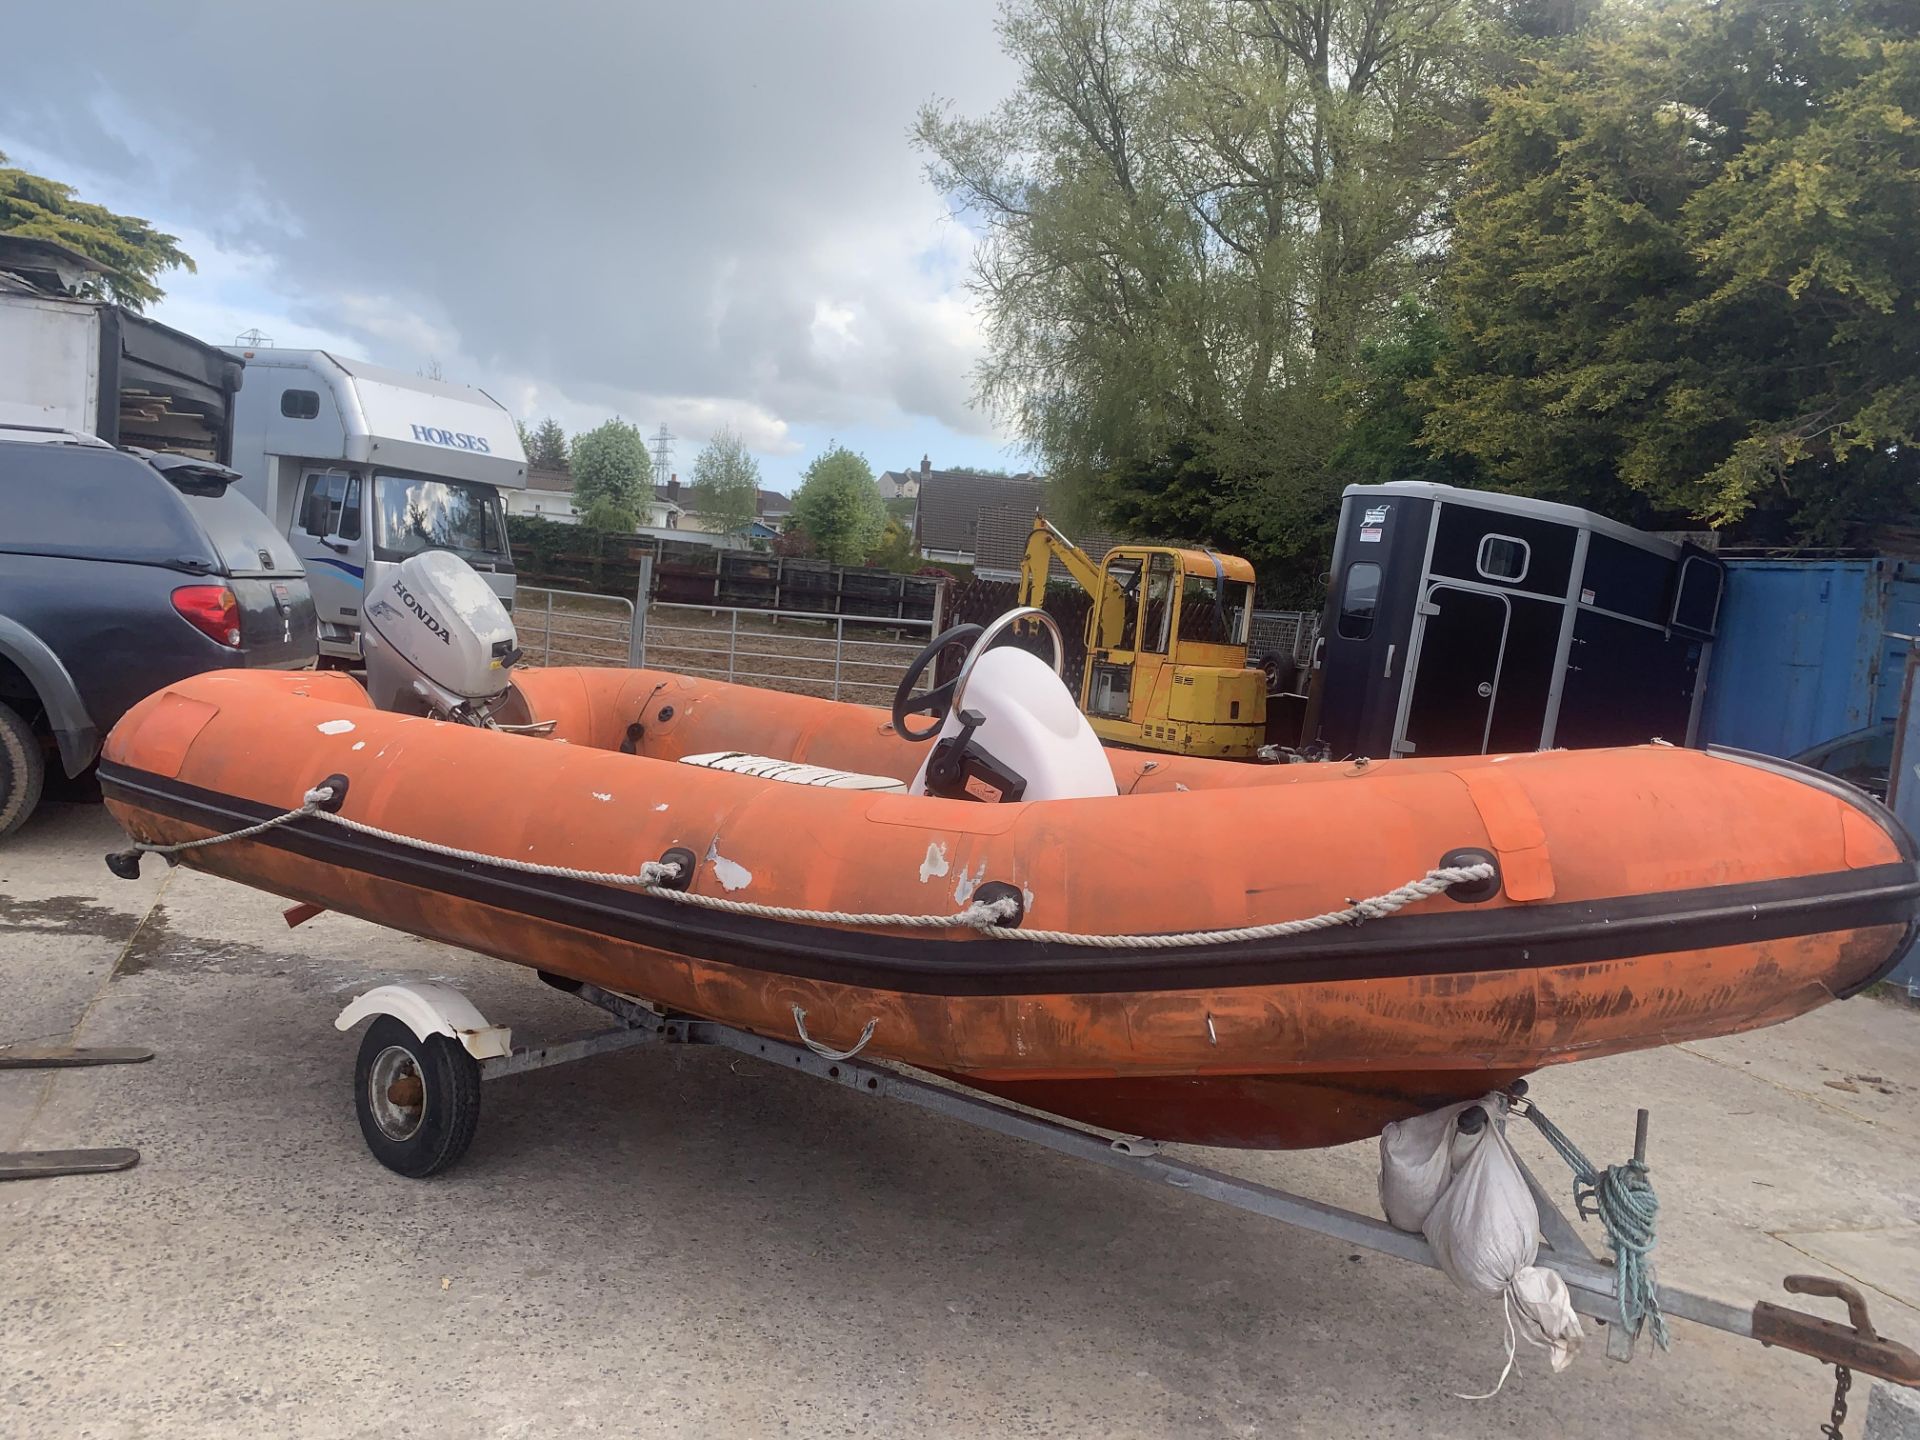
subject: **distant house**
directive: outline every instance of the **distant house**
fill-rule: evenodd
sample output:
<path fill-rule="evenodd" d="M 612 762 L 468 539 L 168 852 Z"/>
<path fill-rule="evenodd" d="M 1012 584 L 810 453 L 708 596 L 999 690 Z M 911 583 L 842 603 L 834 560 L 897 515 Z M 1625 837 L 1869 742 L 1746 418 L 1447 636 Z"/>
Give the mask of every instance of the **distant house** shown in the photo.
<path fill-rule="evenodd" d="M 641 529 L 701 529 L 697 523 L 682 524 L 689 517 L 683 503 L 686 498 L 676 474 L 665 484 L 652 485 L 653 500 L 641 522 Z"/>
<path fill-rule="evenodd" d="M 761 487 L 758 491 L 757 522 L 768 530 L 770 535 L 779 533 L 785 529 L 792 513 L 792 497 Z"/>
<path fill-rule="evenodd" d="M 507 513 L 512 516 L 531 516 L 566 524 L 578 523 L 578 512 L 573 503 L 573 483 L 569 471 L 529 464 L 525 490 L 503 490 Z"/>
<path fill-rule="evenodd" d="M 528 484 L 524 491 L 504 490 L 508 514 L 516 516 L 530 516 L 566 524 L 578 523 L 580 516 L 573 497 L 573 480 L 569 471 L 529 465 Z M 666 485 L 655 485 L 637 521 L 639 530 L 678 530 L 685 512 L 676 477 Z"/>
<path fill-rule="evenodd" d="M 884 472 L 876 478 L 876 485 L 884 500 L 917 498 L 920 492 L 922 477 L 931 473 L 930 458 L 924 456 L 918 471 Z"/>
<path fill-rule="evenodd" d="M 915 522 L 915 542 L 920 556 L 930 561 L 974 565 L 983 511 L 1024 513 L 1026 521 L 1020 532 L 1030 529 L 1032 516 L 1045 499 L 1045 480 L 1029 473 L 1013 476 L 986 475 L 968 471 L 941 471 L 924 464 L 919 477 Z M 1017 574 L 1017 552 L 1013 564 Z"/>

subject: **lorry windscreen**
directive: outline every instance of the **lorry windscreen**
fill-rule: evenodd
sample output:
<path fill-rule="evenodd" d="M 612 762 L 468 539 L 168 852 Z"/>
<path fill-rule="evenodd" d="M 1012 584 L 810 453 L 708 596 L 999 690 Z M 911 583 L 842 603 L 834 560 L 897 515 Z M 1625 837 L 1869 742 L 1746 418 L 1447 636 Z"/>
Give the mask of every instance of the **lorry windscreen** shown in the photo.
<path fill-rule="evenodd" d="M 461 554 L 493 559 L 506 555 L 504 528 L 497 491 L 487 485 L 378 474 L 375 479 L 375 556 L 382 561 L 398 561 L 425 549 L 442 548 Z"/>

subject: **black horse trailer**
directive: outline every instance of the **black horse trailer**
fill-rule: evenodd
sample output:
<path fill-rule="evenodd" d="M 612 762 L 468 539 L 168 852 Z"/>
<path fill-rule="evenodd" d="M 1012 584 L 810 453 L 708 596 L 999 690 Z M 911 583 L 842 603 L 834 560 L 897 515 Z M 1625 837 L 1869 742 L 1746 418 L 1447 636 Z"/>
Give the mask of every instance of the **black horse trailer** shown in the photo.
<path fill-rule="evenodd" d="M 1639 743 L 1655 738 L 1693 743 L 1724 580 L 1722 563 L 1700 547 L 1668 541 L 1573 506 L 1425 483 L 1347 486 L 1343 498 L 1302 741 L 1326 744 L 1334 757 L 1498 753 Z"/>

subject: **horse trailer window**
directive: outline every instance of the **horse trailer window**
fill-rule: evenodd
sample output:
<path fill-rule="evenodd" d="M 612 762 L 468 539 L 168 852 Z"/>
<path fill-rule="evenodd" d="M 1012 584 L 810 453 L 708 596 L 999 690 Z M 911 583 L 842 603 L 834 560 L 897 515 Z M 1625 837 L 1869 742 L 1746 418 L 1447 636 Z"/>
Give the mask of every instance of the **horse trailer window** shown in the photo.
<path fill-rule="evenodd" d="M 1681 562 L 1671 618 L 1672 626 L 1705 636 L 1715 634 L 1723 580 L 1722 568 L 1718 561 L 1699 555 L 1687 555 Z"/>
<path fill-rule="evenodd" d="M 1369 637 L 1373 628 L 1381 580 L 1381 566 L 1374 562 L 1356 562 L 1349 565 L 1344 583 L 1337 627 L 1338 637 L 1345 639 L 1363 640 Z"/>
<path fill-rule="evenodd" d="M 315 419 L 319 413 L 319 397 L 316 391 L 298 389 L 283 390 L 280 403 L 283 416 L 296 419 Z"/>
<path fill-rule="evenodd" d="M 1480 576 L 1487 579 L 1517 584 L 1525 578 L 1530 562 L 1530 547 L 1526 541 L 1513 537 L 1489 533 L 1481 539 L 1475 567 Z"/>

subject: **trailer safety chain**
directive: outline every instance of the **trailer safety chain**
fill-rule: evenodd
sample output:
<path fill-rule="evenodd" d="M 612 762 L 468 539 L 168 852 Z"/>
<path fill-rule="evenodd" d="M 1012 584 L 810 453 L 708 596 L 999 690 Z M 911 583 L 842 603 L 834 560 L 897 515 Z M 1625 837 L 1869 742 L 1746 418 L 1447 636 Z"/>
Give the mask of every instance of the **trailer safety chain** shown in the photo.
<path fill-rule="evenodd" d="M 1844 1440 L 1842 1429 L 1848 1414 L 1847 1396 L 1851 1385 L 1851 1369 L 1843 1364 L 1835 1364 L 1836 1384 L 1830 1421 L 1820 1427 L 1824 1440 Z"/>
<path fill-rule="evenodd" d="M 1613 1250 L 1620 1321 L 1629 1335 L 1637 1336 L 1645 1325 L 1660 1349 L 1669 1349 L 1668 1329 L 1658 1301 L 1651 1253 L 1655 1245 L 1658 1201 L 1642 1154 L 1621 1164 L 1597 1169 L 1573 1141 L 1528 1098 L 1515 1098 L 1509 1106 L 1530 1120 L 1573 1171 L 1575 1207 L 1581 1218 L 1599 1218 Z"/>
<path fill-rule="evenodd" d="M 1004 922 L 1020 918 L 1023 903 L 1016 897 L 976 900 L 952 914 L 853 912 L 769 905 L 673 888 L 664 882 L 684 879 L 679 861 L 649 861 L 630 874 L 543 864 L 453 847 L 381 828 L 330 811 L 335 789 L 324 783 L 305 792 L 302 805 L 250 826 L 227 833 L 174 843 L 135 842 L 129 849 L 108 855 L 108 866 L 125 879 L 137 875 L 139 856 L 149 853 L 167 857 L 206 846 L 254 837 L 295 820 L 311 819 L 430 854 L 539 876 L 642 889 L 655 898 L 676 904 L 753 917 L 818 924 L 911 929 L 971 929 L 992 938 L 1113 949 L 1173 949 L 1201 943 L 1225 944 L 1286 937 L 1378 919 L 1452 888 L 1493 878 L 1498 872 L 1491 863 L 1438 867 L 1381 895 L 1350 901 L 1346 906 L 1311 917 L 1229 929 L 1111 935 L 1021 928 Z"/>

